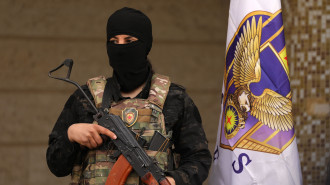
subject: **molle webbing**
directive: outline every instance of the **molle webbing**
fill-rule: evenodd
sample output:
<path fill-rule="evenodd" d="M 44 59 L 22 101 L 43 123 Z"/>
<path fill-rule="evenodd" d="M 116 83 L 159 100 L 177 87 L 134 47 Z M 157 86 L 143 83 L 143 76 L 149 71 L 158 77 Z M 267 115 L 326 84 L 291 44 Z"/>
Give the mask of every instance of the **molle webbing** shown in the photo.
<path fill-rule="evenodd" d="M 158 131 L 164 135 L 166 135 L 164 116 L 162 113 L 162 109 L 167 96 L 169 90 L 170 82 L 169 78 L 165 76 L 157 74 L 154 74 L 152 77 L 150 90 L 149 91 L 149 95 L 147 99 L 140 99 L 136 98 L 130 99 L 125 99 L 118 102 L 113 102 L 109 111 L 109 112 L 119 116 L 124 120 L 122 113 L 125 108 L 129 107 L 133 107 L 138 111 L 138 116 L 135 124 L 130 128 L 138 134 L 143 127 L 146 131 L 140 136 L 149 142 L 153 135 L 155 131 Z"/>
<path fill-rule="evenodd" d="M 169 78 L 158 74 L 153 74 L 151 82 L 151 86 L 149 91 L 149 95 L 147 99 L 126 99 L 116 102 L 112 102 L 111 107 L 109 107 L 109 113 L 120 116 L 123 121 L 129 114 L 125 114 L 125 109 L 135 109 L 137 113 L 135 122 L 132 122 L 132 125 L 128 125 L 133 131 L 139 134 L 149 143 L 156 130 L 165 136 L 166 134 L 164 116 L 162 112 L 163 107 L 169 90 L 170 82 Z M 98 185 L 104 184 L 109 172 L 116 161 L 114 156 L 115 150 L 104 151 L 98 150 L 90 150 L 83 165 L 75 167 L 77 171 L 72 173 L 72 184 L 77 184 L 73 182 L 80 182 L 80 184 Z M 92 95 L 93 95 L 96 107 L 101 109 L 105 85 L 107 82 L 104 76 L 100 76 L 89 80 L 88 80 L 87 84 Z M 160 167 L 164 170 L 168 170 L 168 159 L 169 151 L 156 151 L 146 150 L 146 153 L 151 157 L 157 160 Z M 133 171 L 128 177 L 125 184 L 128 185 L 138 185 L 140 184 L 138 175 Z"/>
<path fill-rule="evenodd" d="M 152 110 L 150 109 L 137 109 L 138 111 L 138 115 L 137 122 L 150 122 Z M 122 110 L 116 109 L 111 109 L 110 108 L 109 113 L 120 116 L 121 118 L 122 119 L 123 119 Z"/>

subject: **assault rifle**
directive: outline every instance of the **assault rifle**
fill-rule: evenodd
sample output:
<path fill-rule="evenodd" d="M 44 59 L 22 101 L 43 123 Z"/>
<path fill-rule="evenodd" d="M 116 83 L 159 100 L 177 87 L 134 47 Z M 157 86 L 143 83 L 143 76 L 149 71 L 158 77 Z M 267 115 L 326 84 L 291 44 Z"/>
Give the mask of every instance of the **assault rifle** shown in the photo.
<path fill-rule="evenodd" d="M 133 168 L 137 174 L 141 177 L 141 179 L 145 184 L 152 185 L 160 184 L 163 185 L 170 185 L 169 181 L 165 178 L 165 174 L 155 161 L 151 159 L 140 145 L 129 129 L 125 125 L 125 124 L 120 117 L 109 113 L 105 111 L 99 111 L 85 93 L 82 89 L 79 84 L 69 79 L 70 77 L 71 71 L 73 64 L 73 59 L 66 59 L 61 65 L 54 69 L 49 72 L 48 76 L 52 78 L 68 82 L 75 85 L 83 94 L 91 105 L 95 111 L 94 119 L 99 125 L 104 127 L 116 134 L 117 138 L 118 139 L 112 140 L 122 154 L 118 159 L 111 171 L 107 179 L 106 185 L 124 184 L 128 175 Z M 69 69 L 66 78 L 63 78 L 52 76 L 51 73 L 57 70 L 66 65 Z M 119 169 L 119 171 L 113 170 L 115 169 Z"/>

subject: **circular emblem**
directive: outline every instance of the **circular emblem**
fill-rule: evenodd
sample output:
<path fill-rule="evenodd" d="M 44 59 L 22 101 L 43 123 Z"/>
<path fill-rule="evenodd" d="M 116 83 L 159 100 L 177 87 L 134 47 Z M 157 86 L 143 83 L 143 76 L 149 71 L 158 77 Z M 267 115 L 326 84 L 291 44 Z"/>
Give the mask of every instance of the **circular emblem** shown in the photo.
<path fill-rule="evenodd" d="M 137 110 L 134 108 L 125 108 L 122 112 L 122 118 L 124 122 L 125 122 L 127 127 L 130 127 L 134 125 L 137 120 L 138 116 L 138 110 Z"/>
<path fill-rule="evenodd" d="M 126 114 L 126 119 L 128 123 L 134 122 L 133 121 L 135 117 L 134 113 L 130 113 L 132 112 Z"/>
<path fill-rule="evenodd" d="M 236 107 L 230 102 L 229 101 L 227 107 L 226 105 L 225 116 L 225 124 L 224 122 L 225 134 L 226 138 L 229 139 L 233 138 L 237 133 L 239 130 L 238 123 L 239 123 L 238 119 L 239 121 L 238 113 Z"/>

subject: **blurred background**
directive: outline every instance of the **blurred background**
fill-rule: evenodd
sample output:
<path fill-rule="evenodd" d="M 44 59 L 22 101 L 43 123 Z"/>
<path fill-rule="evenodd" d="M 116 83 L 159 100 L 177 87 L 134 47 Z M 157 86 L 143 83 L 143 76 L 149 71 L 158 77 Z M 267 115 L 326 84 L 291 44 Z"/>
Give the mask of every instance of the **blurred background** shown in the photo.
<path fill-rule="evenodd" d="M 75 90 L 74 86 L 47 77 L 48 71 L 59 65 L 65 58 L 72 58 L 75 64 L 70 78 L 82 84 L 89 78 L 100 75 L 111 76 L 112 72 L 109 66 L 106 51 L 106 23 L 109 16 L 116 10 L 125 6 L 142 10 L 152 20 L 154 41 L 149 57 L 156 72 L 170 76 L 173 82 L 183 85 L 199 108 L 203 121 L 203 125 L 209 141 L 209 149 L 213 153 L 216 139 L 220 110 L 220 101 L 225 53 L 229 0 L 205 0 L 201 1 L 181 0 L 154 1 L 150 0 L 100 0 L 96 1 L 82 0 L 0 0 L 0 7 L 0 81 L 0 160 L 0 185 L 45 185 L 68 184 L 70 177 L 56 178 L 48 169 L 45 156 L 49 134 L 69 95 Z M 282 7 L 293 98 L 293 109 L 298 147 L 303 175 L 304 184 L 325 184 L 328 164 L 330 160 L 330 126 L 329 122 L 330 108 L 329 102 L 330 84 L 330 6 L 329 0 L 282 0 Z"/>

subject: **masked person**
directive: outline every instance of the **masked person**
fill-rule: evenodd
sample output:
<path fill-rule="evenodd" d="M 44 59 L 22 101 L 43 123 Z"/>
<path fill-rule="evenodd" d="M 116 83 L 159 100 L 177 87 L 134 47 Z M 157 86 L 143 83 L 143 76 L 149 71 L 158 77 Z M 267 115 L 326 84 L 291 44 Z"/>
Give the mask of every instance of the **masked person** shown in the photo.
<path fill-rule="evenodd" d="M 150 144 L 153 134 L 157 131 L 167 138 L 171 138 L 173 144 L 166 151 L 158 152 L 149 151 L 145 146 L 147 154 L 158 161 L 160 167 L 165 171 L 166 177 L 170 183 L 179 185 L 192 184 L 200 185 L 207 177 L 211 162 L 211 158 L 206 137 L 202 125 L 199 111 L 183 87 L 171 82 L 168 77 L 154 73 L 151 65 L 147 57 L 152 45 L 152 30 L 151 23 L 148 17 L 140 11 L 125 7 L 115 12 L 109 17 L 107 25 L 107 50 L 110 65 L 113 69 L 113 74 L 111 78 L 98 77 L 88 80 L 87 84 L 81 87 L 89 97 L 95 101 L 95 105 L 99 108 L 108 108 L 110 113 L 120 115 L 129 128 L 138 133 Z M 105 144 L 100 135 L 103 134 L 115 140 L 115 134 L 103 127 L 96 124 L 92 124 L 94 111 L 82 93 L 77 90 L 70 97 L 66 103 L 49 137 L 49 144 L 47 152 L 47 163 L 52 173 L 58 176 L 72 175 L 72 184 L 104 184 L 111 169 L 119 156 L 115 146 L 108 143 L 107 148 L 99 147 Z M 139 178 L 134 171 L 127 177 L 126 184 L 142 184 Z"/>

